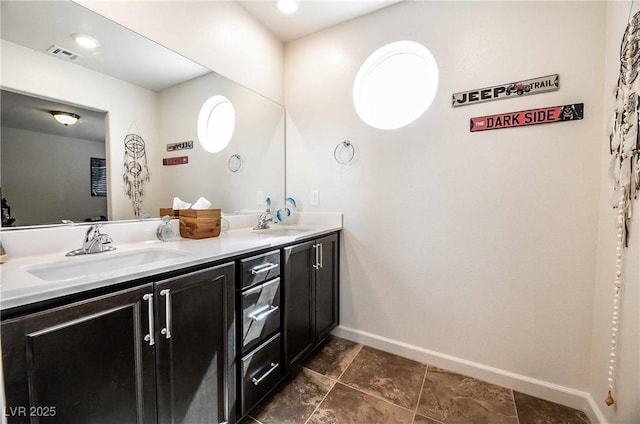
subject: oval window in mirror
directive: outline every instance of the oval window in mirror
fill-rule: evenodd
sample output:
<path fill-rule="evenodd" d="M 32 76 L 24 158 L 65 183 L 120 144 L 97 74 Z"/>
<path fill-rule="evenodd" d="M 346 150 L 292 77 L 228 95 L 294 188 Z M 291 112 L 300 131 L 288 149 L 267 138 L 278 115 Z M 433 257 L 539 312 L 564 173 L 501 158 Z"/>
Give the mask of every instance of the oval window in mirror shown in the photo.
<path fill-rule="evenodd" d="M 233 135 L 235 127 L 235 111 L 231 102 L 226 97 L 219 95 L 215 95 L 206 100 L 201 109 L 198 117 L 197 126 L 197 131 L 199 142 L 205 150 L 211 153 L 217 153 L 224 149 L 229 143 Z"/>

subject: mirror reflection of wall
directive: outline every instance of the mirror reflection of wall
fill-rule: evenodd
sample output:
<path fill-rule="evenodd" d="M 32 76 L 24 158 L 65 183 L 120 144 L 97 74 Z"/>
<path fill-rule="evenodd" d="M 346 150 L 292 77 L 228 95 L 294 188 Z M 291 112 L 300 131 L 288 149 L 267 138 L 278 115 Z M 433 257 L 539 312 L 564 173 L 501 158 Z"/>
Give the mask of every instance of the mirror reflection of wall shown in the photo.
<path fill-rule="evenodd" d="M 284 107 L 177 54 L 71 1 L 57 1 L 1 2 L 1 59 L 0 85 L 7 90 L 108 112 L 105 127 L 106 160 L 108 180 L 107 215 L 110 220 L 135 219 L 131 200 L 126 196 L 122 180 L 125 137 L 133 127 L 145 140 L 150 179 L 146 184 L 140 214 L 156 217 L 161 207 L 170 207 L 172 198 L 177 195 L 191 202 L 201 196 L 208 197 L 222 211 L 258 210 L 264 206 L 256 202 L 257 191 L 275 199 L 284 198 Z M 233 139 L 223 151 L 212 154 L 201 150 L 195 134 L 197 117 L 202 95 L 211 96 L 218 93 L 233 100 L 238 118 Z M 71 35 L 81 30 L 90 32 L 101 43 L 96 51 L 87 51 L 77 45 Z M 191 98 L 183 96 L 177 88 L 191 79 L 202 88 L 203 92 Z M 194 140 L 194 150 L 168 152 L 165 144 Z M 51 54 L 50 49 L 54 45 L 78 54 L 78 58 L 70 61 Z M 243 168 L 235 174 L 229 171 L 227 163 L 232 154 L 242 154 Z M 189 156 L 189 164 L 177 166 L 162 166 L 162 159 L 182 155 Z M 57 182 L 47 189 L 46 195 L 51 198 L 62 183 Z M 48 218 L 47 223 L 71 218 L 67 214 Z M 3 194 L 13 209 L 15 203 L 3 187 Z M 31 189 L 24 188 L 24 198 L 30 198 Z"/>
<path fill-rule="evenodd" d="M 105 113 L 88 110 L 74 106 L 2 90 L 0 94 L 1 98 L 0 161 L 0 181 L 2 185 L 2 195 L 11 209 L 12 225 L 17 226 L 61 223 L 62 219 L 77 222 L 101 220 L 107 220 L 107 198 L 91 195 L 91 158 L 105 159 Z M 81 117 L 74 125 L 64 125 L 56 121 L 52 115 L 51 111 L 65 111 Z"/>
<path fill-rule="evenodd" d="M 160 138 L 162 145 L 193 140 L 193 149 L 173 152 L 167 156 L 189 155 L 189 164 L 164 167 L 166 191 L 160 196 L 165 205 L 171 206 L 173 195 L 191 203 L 202 195 L 215 205 L 224 205 L 223 210 L 228 213 L 264 209 L 264 202 L 258 203 L 257 196 L 258 191 L 274 199 L 284 199 L 284 171 L 283 167 L 284 149 L 283 137 L 284 131 L 284 114 L 281 106 L 236 84 L 230 86 L 229 81 L 214 72 L 161 91 L 159 96 Z M 213 95 L 222 95 L 232 104 L 235 111 L 235 128 L 229 144 L 218 153 L 209 153 L 199 144 L 196 123 L 201 107 Z M 235 172 L 228 166 L 231 155 L 239 155 L 242 159 L 242 167 Z"/>

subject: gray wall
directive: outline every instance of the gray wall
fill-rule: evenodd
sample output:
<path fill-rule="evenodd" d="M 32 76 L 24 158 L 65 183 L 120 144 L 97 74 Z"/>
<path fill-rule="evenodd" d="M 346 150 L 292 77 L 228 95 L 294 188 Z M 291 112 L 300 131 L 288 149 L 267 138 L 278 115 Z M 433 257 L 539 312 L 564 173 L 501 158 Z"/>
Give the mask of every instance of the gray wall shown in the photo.
<path fill-rule="evenodd" d="M 75 221 L 82 221 L 87 218 L 107 214 L 107 197 L 92 197 L 90 191 L 90 157 L 105 158 L 105 144 L 91 141 L 63 137 L 12 128 L 2 127 L 0 132 L 2 164 L 0 169 L 2 185 L 2 193 L 11 207 L 12 216 L 16 219 L 16 225 L 33 225 L 60 222 L 61 217 Z"/>

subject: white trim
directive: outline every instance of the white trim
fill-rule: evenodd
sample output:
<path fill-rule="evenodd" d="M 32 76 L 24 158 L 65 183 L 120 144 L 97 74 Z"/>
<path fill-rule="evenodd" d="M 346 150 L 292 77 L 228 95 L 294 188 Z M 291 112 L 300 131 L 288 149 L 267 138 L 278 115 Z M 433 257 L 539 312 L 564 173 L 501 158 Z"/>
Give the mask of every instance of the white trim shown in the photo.
<path fill-rule="evenodd" d="M 333 331 L 334 335 L 391 353 L 466 375 L 523 393 L 584 411 L 593 424 L 608 424 L 602 413 L 589 393 L 482 364 L 409 344 L 374 334 L 340 325 Z"/>
<path fill-rule="evenodd" d="M 585 410 L 585 412 L 593 424 L 598 423 L 605 424 L 609 424 L 605 417 L 600 408 L 593 398 L 590 393 L 587 393 L 586 396 L 590 409 L 591 410 Z"/>

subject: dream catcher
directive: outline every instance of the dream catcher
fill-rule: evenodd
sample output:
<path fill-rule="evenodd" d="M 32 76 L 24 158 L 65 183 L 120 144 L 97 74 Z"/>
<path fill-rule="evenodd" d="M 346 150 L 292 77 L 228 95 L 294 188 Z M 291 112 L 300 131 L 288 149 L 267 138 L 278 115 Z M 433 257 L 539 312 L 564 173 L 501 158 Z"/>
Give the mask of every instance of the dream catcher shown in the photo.
<path fill-rule="evenodd" d="M 144 182 L 150 182 L 150 175 L 147 164 L 147 160 L 144 139 L 139 135 L 131 132 L 131 127 L 129 133 L 125 136 L 124 143 L 125 152 L 123 162 L 124 171 L 123 176 L 126 194 L 132 201 L 135 216 L 140 217 L 140 206 L 144 192 Z M 131 126 L 135 126 L 134 122 Z"/>
<path fill-rule="evenodd" d="M 640 186 L 640 142 L 638 129 L 639 121 L 640 80 L 637 76 L 640 71 L 640 12 L 638 12 L 630 20 L 623 37 L 620 53 L 620 72 L 616 92 L 615 110 L 610 137 L 610 150 L 612 157 L 610 168 L 610 175 L 614 183 L 614 195 L 611 203 L 617 210 L 617 220 L 616 275 L 614 283 L 612 326 L 608 373 L 608 384 L 609 390 L 605 401 L 610 407 L 614 402 L 612 395 L 615 387 L 616 352 L 619 319 L 620 315 L 624 250 L 628 246 L 629 230 L 632 212 L 632 204 L 637 197 Z"/>

